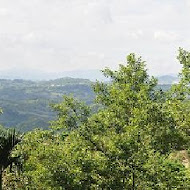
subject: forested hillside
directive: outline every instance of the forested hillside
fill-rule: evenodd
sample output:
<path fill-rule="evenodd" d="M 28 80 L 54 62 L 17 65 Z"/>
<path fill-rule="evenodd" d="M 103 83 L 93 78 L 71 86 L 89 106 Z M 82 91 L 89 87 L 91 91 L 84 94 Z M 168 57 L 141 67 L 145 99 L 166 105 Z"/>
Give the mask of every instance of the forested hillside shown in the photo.
<path fill-rule="evenodd" d="M 50 103 L 56 103 L 61 101 L 63 95 L 67 95 L 71 94 L 75 97 L 86 102 L 87 104 L 91 104 L 94 98 L 94 94 L 91 88 L 91 83 L 89 80 L 81 79 L 64 78 L 55 80 L 34 82 L 35 81 L 17 80 L 6 80 L 0 79 L 0 106 L 4 113 L 0 116 L 0 123 L 7 127 L 15 127 L 22 131 L 32 130 L 32 129 L 37 127 L 44 128 L 48 128 L 48 121 L 53 120 L 55 114 L 50 107 Z"/>
<path fill-rule="evenodd" d="M 22 131 L 27 131 L 37 127 L 47 129 L 49 124 L 47 123 L 55 118 L 55 114 L 52 110 L 50 106 L 51 103 L 57 103 L 61 101 L 63 95 L 73 94 L 73 96 L 89 104 L 93 104 L 93 102 L 95 95 L 91 87 L 93 83 L 89 80 L 84 79 L 64 78 L 59 79 L 46 81 L 41 81 L 37 82 L 17 79 L 15 80 L 10 80 L 0 79 L 0 105 L 3 110 L 3 114 L 0 117 L 0 124 L 7 127 L 14 127 Z M 158 85 L 157 88 L 161 88 L 167 90 L 171 85 Z"/>

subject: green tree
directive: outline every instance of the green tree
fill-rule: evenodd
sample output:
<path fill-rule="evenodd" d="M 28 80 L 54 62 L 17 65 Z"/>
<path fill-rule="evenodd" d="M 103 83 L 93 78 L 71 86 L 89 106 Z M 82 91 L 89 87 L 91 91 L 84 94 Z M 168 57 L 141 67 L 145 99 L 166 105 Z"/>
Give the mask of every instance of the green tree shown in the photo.
<path fill-rule="evenodd" d="M 90 108 L 82 102 L 76 99 L 75 99 L 71 96 L 65 96 L 67 95 L 63 96 L 63 102 L 58 104 L 55 104 L 51 105 L 54 111 L 57 112 L 57 118 L 55 121 L 51 122 L 51 128 L 55 130 L 63 130 L 66 132 L 76 129 L 87 121 L 89 116 L 90 116 Z"/>
<path fill-rule="evenodd" d="M 156 186 L 158 189 L 170 186 L 170 188 L 182 187 L 184 184 L 182 180 L 174 180 L 173 186 L 166 181 L 166 176 L 173 178 L 173 173 L 165 175 L 165 177 L 161 176 L 158 171 L 164 167 L 164 162 L 169 162 L 167 156 L 174 150 L 182 148 L 185 144 L 184 137 L 180 129 L 176 127 L 177 123 L 173 116 L 168 108 L 167 94 L 155 90 L 156 82 L 154 78 L 149 78 L 146 71 L 144 62 L 140 58 L 136 58 L 134 54 L 130 54 L 127 58 L 127 66 L 121 65 L 118 71 L 112 71 L 108 69 L 104 70 L 105 75 L 111 78 L 111 83 L 107 84 L 101 83 L 97 83 L 94 88 L 97 95 L 97 102 L 103 104 L 104 109 L 97 114 L 93 115 L 84 126 L 80 128 L 79 135 L 75 134 L 66 139 L 65 146 L 65 150 L 70 150 L 71 152 L 66 154 L 66 158 L 72 160 L 74 171 L 78 171 L 74 179 L 78 179 L 78 188 L 94 188 L 130 189 L 143 188 L 141 184 L 147 189 L 151 189 Z M 160 162 L 163 164 L 155 166 L 155 173 L 150 176 L 149 170 L 145 167 L 148 160 L 153 159 L 156 161 L 149 166 L 152 167 Z M 174 171 L 185 177 L 184 168 L 181 164 L 180 170 L 177 166 Z M 79 150 L 76 152 L 69 148 L 73 143 L 73 150 Z M 75 136 L 78 137 L 75 143 Z M 73 175 L 73 171 L 69 175 Z"/>
<path fill-rule="evenodd" d="M 64 160 L 64 159 L 62 155 L 63 149 L 62 138 L 61 136 L 56 134 L 52 131 L 48 130 L 45 131 L 36 129 L 36 130 L 27 133 L 24 137 L 21 144 L 18 147 L 17 154 L 21 154 L 24 161 L 23 164 L 23 169 L 22 174 L 20 178 L 20 189 L 38 189 L 42 190 L 51 189 L 59 189 L 59 187 L 56 183 L 55 178 L 54 180 L 53 176 L 56 171 L 52 168 L 56 166 L 54 165 L 60 164 L 58 163 Z"/>
<path fill-rule="evenodd" d="M 19 164 L 19 157 L 12 157 L 12 155 L 11 154 L 16 145 L 21 141 L 21 139 L 20 135 L 17 134 L 15 130 L 10 129 L 6 130 L 4 129 L 0 129 L 0 189 L 2 189 L 2 178 L 3 172 L 8 166 L 12 167 L 12 164 Z"/>
<path fill-rule="evenodd" d="M 30 188 L 39 189 L 129 189 L 190 189 L 188 170 L 180 161 L 172 158 L 171 153 L 189 148 L 189 126 L 190 122 L 189 107 L 189 76 L 190 68 L 189 53 L 180 49 L 178 58 L 183 67 L 179 84 L 173 85 L 169 91 L 165 92 L 160 90 L 156 90 L 157 80 L 148 76 L 145 63 L 141 58 L 137 58 L 134 53 L 127 56 L 127 61 L 126 65 L 121 65 L 117 71 L 113 71 L 107 68 L 103 72 L 106 76 L 110 78 L 110 83 L 105 83 L 97 82 L 94 86 L 94 90 L 97 96 L 96 101 L 103 106 L 98 112 L 90 116 L 88 108 L 84 105 L 72 98 L 65 98 L 63 103 L 53 106 L 58 113 L 58 119 L 52 123 L 52 131 L 34 131 L 27 134 L 20 149 L 23 153 L 25 162 L 24 165 L 24 174 L 27 178 L 24 183 Z"/>

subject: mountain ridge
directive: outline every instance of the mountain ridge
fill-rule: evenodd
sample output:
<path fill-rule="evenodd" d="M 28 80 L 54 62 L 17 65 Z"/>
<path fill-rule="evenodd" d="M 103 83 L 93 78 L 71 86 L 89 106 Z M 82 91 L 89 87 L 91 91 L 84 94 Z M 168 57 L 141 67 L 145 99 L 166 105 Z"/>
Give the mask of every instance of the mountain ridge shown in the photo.
<path fill-rule="evenodd" d="M 31 70 L 29 71 L 21 70 L 16 69 L 18 70 L 11 69 L 13 70 L 1 71 L 0 72 L 0 79 L 12 79 L 10 80 L 19 79 L 24 80 L 39 81 L 43 81 L 56 80 L 62 78 L 68 78 L 83 79 L 87 79 L 93 82 L 97 81 L 95 80 L 104 81 L 109 81 L 102 73 L 100 70 L 80 70 L 66 71 L 57 73 L 45 72 L 38 70 Z M 160 75 L 155 77 L 157 78 L 159 84 L 172 84 L 177 82 L 178 80 L 177 74 L 168 74 L 166 75 Z"/>

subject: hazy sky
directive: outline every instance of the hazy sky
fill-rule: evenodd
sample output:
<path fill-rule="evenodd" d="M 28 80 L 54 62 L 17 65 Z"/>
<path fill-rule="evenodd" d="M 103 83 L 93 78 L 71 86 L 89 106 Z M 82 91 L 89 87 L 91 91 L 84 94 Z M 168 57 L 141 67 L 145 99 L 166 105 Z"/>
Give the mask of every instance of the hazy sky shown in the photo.
<path fill-rule="evenodd" d="M 50 72 L 58 72 L 70 70 L 97 69 L 101 69 L 107 66 L 113 68 L 117 68 L 118 63 L 124 62 L 127 54 L 134 52 L 143 57 L 146 61 L 151 74 L 156 74 L 177 73 L 180 67 L 176 60 L 178 47 L 182 47 L 190 51 L 190 0 L 0 0 L 0 70 L 13 69 L 38 69 Z"/>

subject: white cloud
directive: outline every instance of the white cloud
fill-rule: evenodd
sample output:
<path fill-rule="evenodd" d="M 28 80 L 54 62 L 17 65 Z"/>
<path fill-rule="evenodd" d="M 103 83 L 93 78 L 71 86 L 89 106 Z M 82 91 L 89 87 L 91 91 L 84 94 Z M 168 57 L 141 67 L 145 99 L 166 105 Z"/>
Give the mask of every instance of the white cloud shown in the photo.
<path fill-rule="evenodd" d="M 0 8 L 0 16 L 7 16 L 8 14 L 8 9 L 4 8 Z"/>
<path fill-rule="evenodd" d="M 138 39 L 143 36 L 143 31 L 139 29 L 139 30 L 132 32 L 131 31 L 128 35 L 133 38 L 136 39 Z"/>
<path fill-rule="evenodd" d="M 154 37 L 157 41 L 158 40 L 165 42 L 174 42 L 178 40 L 179 38 L 178 34 L 174 32 L 159 31 L 157 31 L 154 33 Z"/>
<path fill-rule="evenodd" d="M 187 7 L 188 5 L 190 8 L 190 0 L 186 0 Z"/>
<path fill-rule="evenodd" d="M 189 42 L 190 24 L 189 19 L 190 13 L 188 5 L 190 1 L 184 0 L 179 1 L 175 0 L 158 1 L 148 0 L 76 0 L 34 0 L 30 1 L 22 0 L 15 1 L 9 0 L 0 0 L 0 69 L 15 67 L 20 67 L 40 69 L 48 71 L 59 71 L 91 68 L 92 69 L 101 69 L 106 66 L 112 67 L 116 67 L 118 63 L 124 60 L 127 53 L 136 52 L 144 57 L 148 62 L 148 67 L 157 74 L 168 71 L 164 68 L 172 67 L 172 72 L 177 72 L 179 68 L 177 63 L 175 63 L 176 50 L 179 46 L 183 47 L 190 48 Z"/>

